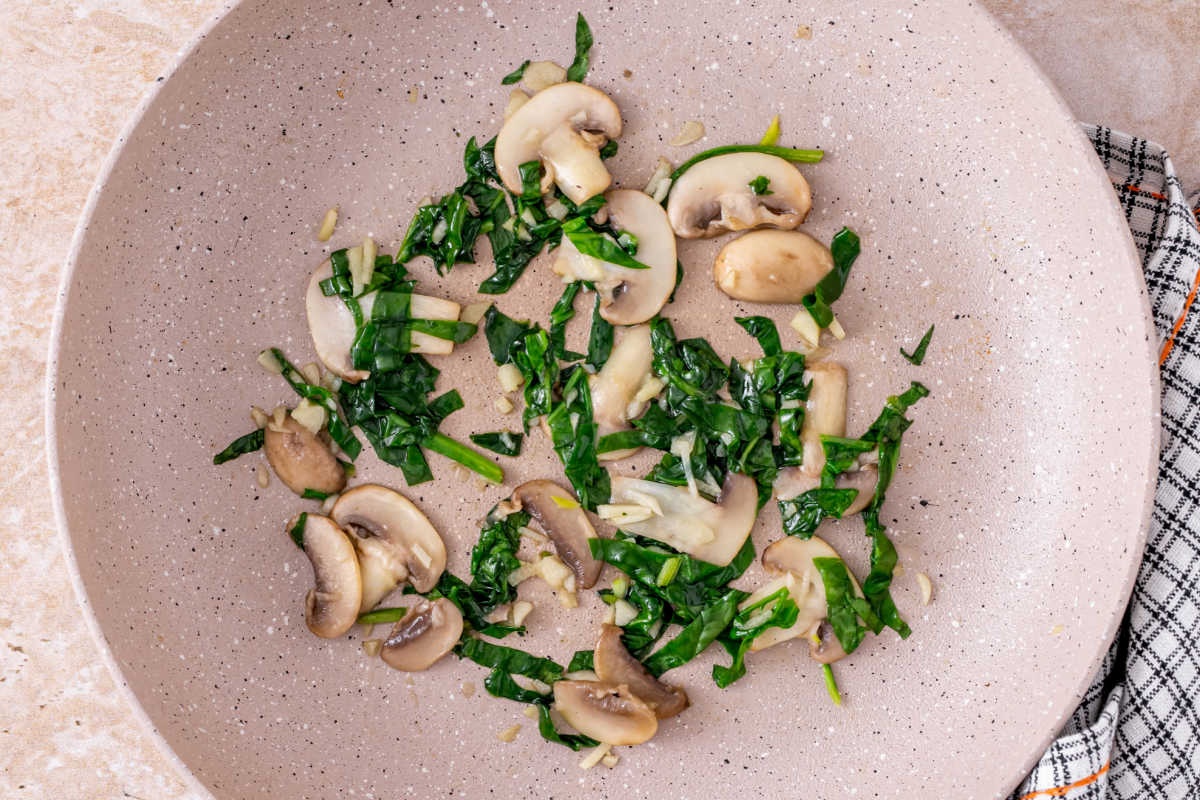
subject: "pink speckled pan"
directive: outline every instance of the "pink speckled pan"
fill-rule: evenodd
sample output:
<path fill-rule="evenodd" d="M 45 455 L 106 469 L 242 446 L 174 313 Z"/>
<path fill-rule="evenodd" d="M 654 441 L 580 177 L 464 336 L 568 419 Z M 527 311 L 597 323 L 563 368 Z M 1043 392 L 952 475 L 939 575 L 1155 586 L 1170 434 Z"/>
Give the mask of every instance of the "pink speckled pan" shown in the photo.
<path fill-rule="evenodd" d="M 543 741 L 517 705 L 485 694 L 482 669 L 449 657 L 427 672 L 406 675 L 362 654 L 360 629 L 343 641 L 319 641 L 304 629 L 302 600 L 312 573 L 282 528 L 301 502 L 276 480 L 264 491 L 255 484 L 256 455 L 214 469 L 211 455 L 250 426 L 247 410 L 295 397 L 254 362 L 261 347 L 280 345 L 300 364 L 313 359 L 302 310 L 307 276 L 326 251 L 313 232 L 329 204 L 343 209 L 332 247 L 373 235 L 391 253 L 419 199 L 458 184 L 463 143 L 498 131 L 508 91 L 499 78 L 527 57 L 570 61 L 575 4 L 245 1 L 207 32 L 145 108 L 110 165 L 79 232 L 59 314 L 49 417 L 62 520 L 73 551 L 82 601 L 117 672 L 159 735 L 217 798 L 433 797 L 437 796 L 685 798 L 771 797 L 994 798 L 1010 790 L 1070 712 L 1118 627 L 1140 554 L 1155 470 L 1158 392 L 1146 298 L 1132 242 L 1098 163 L 1054 92 L 1004 32 L 971 2 L 673 3 L 580 3 L 597 36 L 590 82 L 614 96 L 627 124 L 613 168 L 618 184 L 641 188 L 660 153 L 678 161 L 703 147 L 754 140 L 779 112 L 787 145 L 826 148 L 826 162 L 806 168 L 816 203 L 805 229 L 823 239 L 848 223 L 866 243 L 837 314 L 851 334 L 834 353 L 851 368 L 850 433 L 859 433 L 886 397 L 918 378 L 934 391 L 915 411 L 886 515 L 905 568 L 894 590 L 914 636 L 872 638 L 837 669 L 846 705 L 834 708 L 804 647 L 795 643 L 754 654 L 747 677 L 722 692 L 708 678 L 714 652 L 675 673 L 695 705 L 610 769 L 579 770 L 579 756 Z M 785 326 L 794 309 L 749 308 L 717 293 L 709 275 L 718 242 L 682 244 L 686 278 L 670 314 L 682 336 L 705 334 L 724 356 L 755 354 L 754 342 L 731 324 L 734 314 L 770 312 Z M 459 575 L 483 513 L 509 489 L 477 490 L 432 456 L 437 481 L 407 492 L 443 533 Z M 453 436 L 515 424 L 494 410 L 494 369 L 479 338 L 442 361 L 441 390 L 458 387 L 468 404 L 446 427 Z M 574 615 L 541 601 L 522 647 L 562 659 L 594 642 L 598 605 L 592 595 Z M 544 319 L 559 290 L 543 257 L 499 304 L 512 315 Z M 491 264 L 483 257 L 440 280 L 426 261 L 416 266 L 426 291 L 469 303 Z M 510 482 L 562 473 L 544 437 L 534 437 L 526 457 L 507 464 Z M 860 575 L 868 552 L 858 521 L 827 532 Z M 899 357 L 932 321 L 938 329 L 924 367 Z M 403 487 L 400 473 L 363 454 L 359 477 Z M 703 121 L 708 138 L 682 149 L 665 144 L 688 119 Z M 759 548 L 778 536 L 778 514 L 768 509 L 753 534 Z M 915 573 L 933 577 L 934 603 L 921 607 Z M 522 723 L 515 742 L 497 742 L 497 731 Z"/>

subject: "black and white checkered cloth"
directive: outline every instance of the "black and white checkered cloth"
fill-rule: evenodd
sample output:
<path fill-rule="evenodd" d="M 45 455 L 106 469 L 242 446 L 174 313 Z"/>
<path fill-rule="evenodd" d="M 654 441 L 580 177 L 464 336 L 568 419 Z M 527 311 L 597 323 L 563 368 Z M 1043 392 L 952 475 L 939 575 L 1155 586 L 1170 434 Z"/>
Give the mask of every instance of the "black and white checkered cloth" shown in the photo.
<path fill-rule="evenodd" d="M 1187 199 L 1167 153 L 1158 145 L 1101 127 L 1084 127 L 1111 178 L 1141 255 L 1155 323 L 1161 341 L 1162 437 L 1159 479 L 1145 553 L 1121 633 L 1075 714 L 1010 800 L 1062 798 L 1069 800 L 1197 800 L 1200 796 L 1200 302 L 1194 303 L 1200 278 L 1200 190 Z"/>

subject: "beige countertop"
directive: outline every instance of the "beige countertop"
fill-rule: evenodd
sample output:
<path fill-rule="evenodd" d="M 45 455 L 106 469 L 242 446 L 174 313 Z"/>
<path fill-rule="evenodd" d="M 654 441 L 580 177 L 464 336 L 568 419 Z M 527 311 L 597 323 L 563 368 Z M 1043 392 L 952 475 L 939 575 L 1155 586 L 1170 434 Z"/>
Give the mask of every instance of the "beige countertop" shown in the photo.
<path fill-rule="evenodd" d="M 76 220 L 110 145 L 137 104 L 203 23 L 223 8 L 223 0 L 6 0 L 0 4 L 0 177 L 1 305 L 0 371 L 9 387 L 0 420 L 0 441 L 5 441 L 0 471 L 0 700 L 0 796 L 15 798 L 195 798 L 176 768 L 143 731 L 99 657 L 75 601 L 51 507 L 43 428 L 43 376 L 56 291 Z M 1169 149 L 1188 187 L 1200 184 L 1200 74 L 1195 67 L 1200 35 L 1200 0 L 982 0 L 1038 59 L 1080 120 L 1101 122 L 1157 140 Z"/>

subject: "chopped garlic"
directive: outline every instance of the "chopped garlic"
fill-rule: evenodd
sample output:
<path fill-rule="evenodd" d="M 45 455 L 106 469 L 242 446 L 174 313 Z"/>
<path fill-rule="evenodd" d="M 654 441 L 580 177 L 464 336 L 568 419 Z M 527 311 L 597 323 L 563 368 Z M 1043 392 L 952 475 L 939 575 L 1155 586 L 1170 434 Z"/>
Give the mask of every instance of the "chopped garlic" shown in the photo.
<path fill-rule="evenodd" d="M 370 657 L 374 657 L 378 655 L 382 647 L 382 639 L 365 639 L 362 644 L 363 651 Z"/>
<path fill-rule="evenodd" d="M 535 93 L 555 84 L 563 83 L 566 79 L 566 70 L 553 61 L 536 61 L 527 65 L 522 76 L 522 83 L 526 88 Z"/>
<path fill-rule="evenodd" d="M 515 724 L 510 727 L 503 730 L 497 733 L 497 739 L 508 744 L 514 740 L 521 729 L 521 724 Z"/>
<path fill-rule="evenodd" d="M 920 589 L 922 601 L 922 605 L 927 606 L 931 603 L 933 587 L 930 579 L 925 573 L 916 573 L 916 579 Z"/>
<path fill-rule="evenodd" d="M 514 409 L 514 405 L 508 397 L 502 395 L 496 398 L 493 403 L 495 410 L 502 414 L 510 414 Z"/>
<path fill-rule="evenodd" d="M 318 433 L 324 426 L 327 420 L 327 412 L 324 407 L 304 398 L 291 413 L 291 417 L 314 434 Z"/>
<path fill-rule="evenodd" d="M 432 565 L 432 558 L 420 544 L 414 543 L 412 546 L 412 551 L 417 560 L 427 569 Z"/>
<path fill-rule="evenodd" d="M 274 432 L 287 432 L 286 423 L 288 414 L 288 410 L 286 406 L 280 405 L 274 409 L 267 425 L 267 429 Z"/>
<path fill-rule="evenodd" d="M 505 622 L 509 619 L 510 605 L 503 604 L 498 606 L 490 612 L 484 617 L 484 621 L 491 623 Z"/>
<path fill-rule="evenodd" d="M 820 336 L 820 327 L 810 313 L 807 308 L 801 308 L 789 323 L 807 347 L 814 348 L 818 347 Z"/>
<path fill-rule="evenodd" d="M 607 768 L 614 768 L 619 763 L 620 757 L 614 753 L 610 752 L 601 759 L 601 761 Z"/>
<path fill-rule="evenodd" d="M 566 205 L 562 203 L 559 199 L 555 198 L 550 203 L 546 204 L 546 211 L 549 216 L 557 220 L 562 221 L 568 215 L 569 211 Z"/>
<path fill-rule="evenodd" d="M 485 301 L 467 305 L 462 308 L 459 317 L 460 321 L 472 324 L 478 324 L 486 313 L 488 309 L 493 304 L 489 301 Z"/>
<path fill-rule="evenodd" d="M 309 362 L 301 367 L 300 371 L 302 375 L 309 384 L 316 385 L 321 385 L 321 367 L 315 362 Z"/>
<path fill-rule="evenodd" d="M 834 317 L 828 326 L 828 330 L 839 340 L 845 339 L 846 333 L 844 329 L 836 317 Z"/>
<path fill-rule="evenodd" d="M 278 375 L 282 374 L 283 367 L 270 349 L 260 352 L 257 358 L 258 362 L 267 372 Z"/>
<path fill-rule="evenodd" d="M 666 385 L 665 381 L 652 375 L 647 375 L 635 395 L 634 400 L 639 403 L 644 403 L 658 396 Z"/>
<path fill-rule="evenodd" d="M 596 512 L 601 519 L 609 521 L 618 526 L 640 522 L 650 519 L 654 512 L 646 506 L 635 504 L 598 504 Z"/>
<path fill-rule="evenodd" d="M 603 759 L 610 751 L 612 745 L 602 743 L 596 747 L 580 762 L 579 766 L 584 769 L 589 769 L 593 767 Z"/>
<path fill-rule="evenodd" d="M 673 439 L 671 443 L 671 453 L 679 458 L 682 464 L 690 494 L 694 497 L 699 497 L 696 479 L 693 473 L 690 456 L 694 446 L 696 435 L 695 431 L 690 431 Z"/>
<path fill-rule="evenodd" d="M 329 240 L 332 236 L 338 219 L 338 207 L 333 205 L 325 214 L 319 227 L 317 234 L 318 241 L 325 242 Z"/>
<path fill-rule="evenodd" d="M 473 696 L 476 689 L 475 684 L 471 682 L 463 682 L 460 686 L 460 693 L 465 697 Z"/>
<path fill-rule="evenodd" d="M 325 499 L 322 503 L 321 509 L 322 513 L 326 515 L 330 514 L 334 505 L 340 496 L 338 493 L 334 493 L 325 498 Z"/>
<path fill-rule="evenodd" d="M 504 110 L 504 120 L 510 118 L 515 112 L 529 101 L 530 97 L 527 93 L 519 89 L 515 89 L 510 92 L 508 101 Z"/>
<path fill-rule="evenodd" d="M 514 626 L 520 626 L 532 611 L 534 607 L 533 603 L 523 600 L 519 600 L 512 605 L 509 616 L 509 618 Z"/>
<path fill-rule="evenodd" d="M 524 378 L 519 368 L 515 365 L 511 363 L 505 363 L 499 367 L 497 375 L 500 384 L 504 392 L 510 392 L 514 391 L 522 386 L 524 382 Z"/>
<path fill-rule="evenodd" d="M 531 719 L 537 719 L 539 715 L 537 709 L 530 705 L 528 705 L 524 708 L 523 713 L 524 715 Z"/>
<path fill-rule="evenodd" d="M 693 143 L 702 138 L 705 134 L 705 127 L 700 121 L 690 120 L 683 125 L 679 132 L 668 144 L 675 147 L 685 146 Z"/>
<path fill-rule="evenodd" d="M 648 194 L 657 202 L 661 203 L 668 193 L 671 185 L 670 175 L 673 169 L 672 163 L 665 158 L 660 156 L 653 172 L 644 189 L 644 193 Z"/>
<path fill-rule="evenodd" d="M 657 516 L 664 516 L 664 511 L 658 499 L 646 493 L 636 490 L 629 490 L 626 493 L 629 498 L 637 503 L 650 509 L 653 514 Z"/>
<path fill-rule="evenodd" d="M 259 464 L 256 470 L 256 476 L 257 484 L 259 487 L 264 489 L 268 487 L 270 482 L 270 475 L 265 464 Z"/>
<path fill-rule="evenodd" d="M 638 614 L 638 609 L 632 604 L 624 599 L 617 599 L 614 603 L 614 622 L 618 627 L 623 627 L 631 622 Z"/>
<path fill-rule="evenodd" d="M 359 266 L 359 275 L 351 273 L 353 294 L 358 295 L 366 285 L 370 283 L 373 276 L 377 251 L 377 245 L 371 237 L 367 236 L 363 241 Z"/>
<path fill-rule="evenodd" d="M 250 412 L 250 416 L 257 428 L 262 429 L 266 427 L 269 418 L 264 410 L 256 406 L 252 406 Z"/>
<path fill-rule="evenodd" d="M 517 529 L 521 535 L 530 539 L 537 544 L 543 545 L 549 542 L 548 537 L 532 528 L 528 526 L 521 526 Z"/>

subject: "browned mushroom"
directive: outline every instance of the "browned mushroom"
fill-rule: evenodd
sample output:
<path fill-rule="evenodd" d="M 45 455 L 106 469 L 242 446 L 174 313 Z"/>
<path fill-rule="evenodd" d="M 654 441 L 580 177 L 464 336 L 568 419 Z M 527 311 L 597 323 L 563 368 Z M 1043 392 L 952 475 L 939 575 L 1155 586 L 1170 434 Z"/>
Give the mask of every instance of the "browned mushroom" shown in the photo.
<path fill-rule="evenodd" d="M 298 494 L 310 489 L 327 494 L 339 493 L 346 483 L 346 473 L 327 445 L 310 430 L 288 414 L 278 413 L 269 421 L 264 433 L 264 448 L 267 459 L 275 473 L 288 488 Z"/>
<path fill-rule="evenodd" d="M 600 681 L 559 680 L 553 684 L 555 707 L 567 722 L 579 732 L 603 743 L 614 745 L 636 745 L 649 740 L 657 731 L 658 721 L 653 710 L 624 684 L 616 685 Z"/>
<path fill-rule="evenodd" d="M 406 578 L 417 592 L 428 592 L 436 585 L 446 565 L 446 549 L 443 541 L 426 516 L 410 501 L 398 492 L 378 484 L 363 484 L 347 491 L 338 498 L 330 513 L 338 524 L 356 534 L 356 544 L 362 564 L 364 581 L 363 606 L 368 609 L 372 608 Z"/>
<path fill-rule="evenodd" d="M 838 476 L 835 487 L 839 489 L 855 489 L 858 493 L 842 514 L 843 519 L 859 512 L 871 502 L 878 477 L 877 467 L 873 464 L 867 464 L 856 470 L 851 470 Z M 780 470 L 774 485 L 776 497 L 780 500 L 790 500 L 812 489 L 819 488 L 821 481 L 820 477 L 807 474 L 802 467 L 789 467 Z"/>
<path fill-rule="evenodd" d="M 435 601 L 423 600 L 409 610 L 405 617 L 398 621 L 383 644 L 380 653 L 382 660 L 393 668 L 404 671 L 418 671 L 425 670 L 451 650 L 461 637 L 463 629 L 463 618 L 458 608 L 448 598 L 440 598 Z"/>
<path fill-rule="evenodd" d="M 314 571 L 314 588 L 307 593 L 305 600 L 305 615 L 306 623 L 311 632 L 323 638 L 338 638 L 354 625 L 361 606 L 362 587 L 359 566 L 350 538 L 335 522 L 327 517 L 310 513 L 305 515 L 303 528 L 297 532 L 298 518 L 288 522 L 287 529 L 308 556 Z"/>
<path fill-rule="evenodd" d="M 516 488 L 513 493 L 514 502 L 530 513 L 554 544 L 558 556 L 573 572 L 579 588 L 591 588 L 597 580 L 603 565 L 591 555 L 588 540 L 597 536 L 586 514 L 570 491 L 549 480 L 539 479 L 524 483 Z"/>
<path fill-rule="evenodd" d="M 645 667 L 628 652 L 622 641 L 622 630 L 615 625 L 604 624 L 594 651 L 594 669 L 599 680 L 615 685 L 627 685 L 632 693 L 644 701 L 654 712 L 658 719 L 663 719 L 676 715 L 689 706 L 688 696 L 682 688 L 670 686 L 660 681 L 648 672 Z"/>

